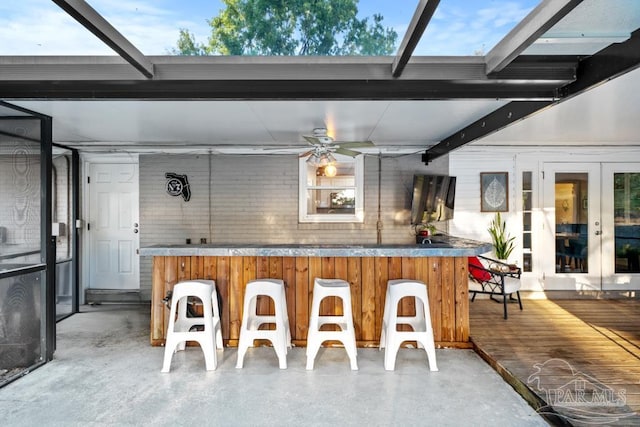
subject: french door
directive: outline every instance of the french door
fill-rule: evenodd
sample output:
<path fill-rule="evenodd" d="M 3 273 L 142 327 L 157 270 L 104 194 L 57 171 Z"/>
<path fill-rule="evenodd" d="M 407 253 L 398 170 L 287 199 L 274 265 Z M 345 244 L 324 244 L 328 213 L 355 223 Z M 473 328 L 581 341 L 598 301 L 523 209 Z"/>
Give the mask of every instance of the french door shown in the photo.
<path fill-rule="evenodd" d="M 629 290 L 640 289 L 640 263 L 638 257 L 640 253 L 640 164 L 610 163 L 554 163 L 544 163 L 543 170 L 544 231 L 543 236 L 543 276 L 546 290 Z"/>
<path fill-rule="evenodd" d="M 602 241 L 603 263 L 603 278 L 602 282 L 603 290 L 640 290 L 640 163 L 608 163 L 602 165 L 602 221 L 607 226 L 603 230 Z"/>

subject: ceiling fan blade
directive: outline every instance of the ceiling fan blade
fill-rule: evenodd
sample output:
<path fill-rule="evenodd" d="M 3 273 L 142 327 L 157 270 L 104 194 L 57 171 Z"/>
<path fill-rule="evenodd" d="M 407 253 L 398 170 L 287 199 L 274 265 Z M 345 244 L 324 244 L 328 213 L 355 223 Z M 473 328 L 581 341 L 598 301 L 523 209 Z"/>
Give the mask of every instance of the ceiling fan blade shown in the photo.
<path fill-rule="evenodd" d="M 335 153 L 336 153 L 348 156 L 355 157 L 363 153 L 356 151 L 347 149 L 340 147 L 339 147 L 335 149 Z"/>
<path fill-rule="evenodd" d="M 367 147 L 371 147 L 375 146 L 373 142 L 369 141 L 348 141 L 344 142 L 336 142 L 336 145 L 339 145 L 339 147 L 344 148 L 354 148 Z"/>
<path fill-rule="evenodd" d="M 320 142 L 319 138 L 314 136 L 304 135 L 303 136 L 309 143 L 313 145 L 315 144 L 319 144 Z"/>

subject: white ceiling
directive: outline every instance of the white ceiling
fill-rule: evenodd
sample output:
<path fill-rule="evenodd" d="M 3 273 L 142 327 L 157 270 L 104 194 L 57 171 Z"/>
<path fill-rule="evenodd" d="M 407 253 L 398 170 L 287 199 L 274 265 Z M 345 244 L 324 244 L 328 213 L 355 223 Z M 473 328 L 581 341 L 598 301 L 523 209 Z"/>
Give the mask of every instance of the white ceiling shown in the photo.
<path fill-rule="evenodd" d="M 602 145 L 640 145 L 640 101 L 637 96 L 640 91 L 640 68 L 628 73 L 538 113 L 507 128 L 486 137 L 477 143 L 495 143 L 512 144 L 516 142 L 537 144 Z"/>
<path fill-rule="evenodd" d="M 336 140 L 346 141 L 359 140 L 371 140 L 380 148 L 394 151 L 403 150 L 419 150 L 437 142 L 507 102 L 492 100 L 444 101 L 215 101 L 61 100 L 46 101 L 13 101 L 18 105 L 53 117 L 53 132 L 54 142 L 85 149 L 116 145 L 134 150 L 142 146 L 166 148 L 172 146 L 185 148 L 206 146 L 215 150 L 227 151 L 281 147 L 299 147 L 303 149 L 307 144 L 301 135 L 310 134 L 314 127 L 326 127 Z"/>
<path fill-rule="evenodd" d="M 254 152 L 266 149 L 270 153 L 302 151 L 307 144 L 301 135 L 310 134 L 314 127 L 326 126 L 339 141 L 371 140 L 383 151 L 417 152 L 425 149 L 506 103 L 498 100 L 406 101 L 185 101 L 93 100 L 17 100 L 12 103 L 53 117 L 54 142 L 79 148 L 84 151 L 128 151 L 133 152 L 202 149 L 231 153 Z M 640 68 L 545 110 L 476 142 L 476 144 L 579 144 L 583 145 L 638 144 L 640 105 L 636 95 L 640 92 Z"/>

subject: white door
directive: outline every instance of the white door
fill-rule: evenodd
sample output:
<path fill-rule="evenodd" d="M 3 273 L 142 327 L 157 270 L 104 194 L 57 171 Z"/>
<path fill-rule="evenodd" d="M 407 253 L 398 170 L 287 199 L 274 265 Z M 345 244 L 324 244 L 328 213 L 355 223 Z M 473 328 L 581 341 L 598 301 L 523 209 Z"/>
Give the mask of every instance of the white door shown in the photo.
<path fill-rule="evenodd" d="M 90 200 L 88 225 L 89 243 L 89 288 L 125 290 L 139 289 L 139 260 L 137 252 L 139 247 L 138 220 L 138 164 L 107 164 L 91 163 L 89 167 L 89 196 Z"/>
<path fill-rule="evenodd" d="M 580 291 L 601 289 L 601 266 L 602 236 L 600 163 L 545 163 L 543 167 L 544 232 L 543 237 L 543 281 L 546 290 L 575 290 Z"/>
<path fill-rule="evenodd" d="M 640 163 L 608 163 L 545 163 L 543 191 L 544 207 L 544 250 L 543 268 L 545 289 L 580 290 L 640 290 Z"/>
<path fill-rule="evenodd" d="M 605 163 L 602 168 L 602 255 L 603 290 L 640 290 L 640 163 Z"/>

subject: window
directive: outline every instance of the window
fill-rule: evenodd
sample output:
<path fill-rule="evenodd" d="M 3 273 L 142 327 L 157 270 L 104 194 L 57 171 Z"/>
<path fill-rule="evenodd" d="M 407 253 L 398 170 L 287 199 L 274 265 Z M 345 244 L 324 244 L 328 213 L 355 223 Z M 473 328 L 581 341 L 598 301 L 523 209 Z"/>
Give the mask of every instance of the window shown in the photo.
<path fill-rule="evenodd" d="M 364 217 L 363 206 L 363 171 L 364 167 L 363 156 L 351 157 L 335 154 L 335 172 L 329 166 L 316 166 L 308 163 L 306 158 L 301 158 L 299 164 L 299 222 L 325 222 L 329 223 L 342 222 L 363 222 Z"/>
<path fill-rule="evenodd" d="M 522 207 L 523 233 L 522 237 L 523 241 L 523 271 L 528 272 L 532 271 L 533 256 L 532 249 L 532 199 L 533 195 L 532 178 L 532 172 L 528 171 L 524 171 L 522 174 L 522 195 L 523 203 Z"/>

